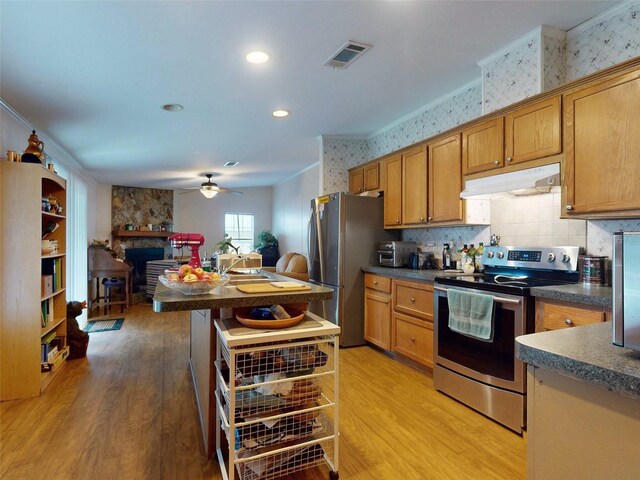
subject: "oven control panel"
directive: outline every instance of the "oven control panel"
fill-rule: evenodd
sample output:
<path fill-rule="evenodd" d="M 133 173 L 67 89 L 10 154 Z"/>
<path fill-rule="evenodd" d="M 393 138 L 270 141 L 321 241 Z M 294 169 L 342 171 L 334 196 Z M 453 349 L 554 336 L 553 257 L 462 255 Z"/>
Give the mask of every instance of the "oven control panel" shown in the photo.
<path fill-rule="evenodd" d="M 485 248 L 483 255 L 483 261 L 484 265 L 492 267 L 506 267 L 551 270 L 574 272 L 578 270 L 578 258 L 580 251 L 580 247 L 574 246 L 548 247 L 524 247 L 502 246 L 490 246 Z"/>

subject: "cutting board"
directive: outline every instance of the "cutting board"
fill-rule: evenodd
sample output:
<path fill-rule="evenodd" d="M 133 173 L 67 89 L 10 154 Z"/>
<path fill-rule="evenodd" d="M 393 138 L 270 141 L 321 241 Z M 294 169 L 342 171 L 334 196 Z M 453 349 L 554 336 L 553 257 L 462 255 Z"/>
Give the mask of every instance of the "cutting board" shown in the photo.
<path fill-rule="evenodd" d="M 301 287 L 294 287 L 292 286 L 279 288 L 269 283 L 257 283 L 253 284 L 236 285 L 237 290 L 246 293 L 250 294 L 267 293 L 277 293 L 299 291 L 306 291 L 311 290 L 310 286 L 302 284 L 297 284 Z"/>

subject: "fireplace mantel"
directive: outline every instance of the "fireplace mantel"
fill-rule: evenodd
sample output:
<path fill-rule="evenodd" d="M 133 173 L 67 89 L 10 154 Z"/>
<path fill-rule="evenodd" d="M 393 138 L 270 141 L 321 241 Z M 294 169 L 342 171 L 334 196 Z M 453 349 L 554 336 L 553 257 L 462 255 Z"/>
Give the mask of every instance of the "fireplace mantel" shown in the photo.
<path fill-rule="evenodd" d="M 151 238 L 149 237 L 158 238 L 167 238 L 175 232 L 168 232 L 146 231 L 122 230 L 114 230 L 111 234 L 115 237 L 144 237 Z"/>

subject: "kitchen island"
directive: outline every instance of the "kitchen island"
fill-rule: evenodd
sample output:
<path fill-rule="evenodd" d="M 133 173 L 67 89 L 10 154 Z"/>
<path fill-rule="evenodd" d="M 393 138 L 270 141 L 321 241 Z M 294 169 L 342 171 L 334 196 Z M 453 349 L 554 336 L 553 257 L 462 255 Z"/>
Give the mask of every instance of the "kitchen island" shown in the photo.
<path fill-rule="evenodd" d="M 527 383 L 528 446 L 527 459 L 528 479 L 567 478 L 594 479 L 608 478 L 623 479 L 636 479 L 640 469 L 640 458 L 638 454 L 640 442 L 640 353 L 612 345 L 611 321 L 597 324 L 521 336 L 516 338 L 517 356 L 528 364 Z"/>
<path fill-rule="evenodd" d="M 211 458 L 215 452 L 214 443 L 216 429 L 215 420 L 215 370 L 213 366 L 217 351 L 215 320 L 232 316 L 233 308 L 278 304 L 282 305 L 305 304 L 311 301 L 323 301 L 332 298 L 332 290 L 308 283 L 310 290 L 255 294 L 242 293 L 233 285 L 226 285 L 219 287 L 204 295 L 187 296 L 158 283 L 153 300 L 153 308 L 155 312 L 190 311 L 190 364 L 207 458 Z M 291 281 L 291 279 L 271 272 L 262 271 L 260 275 L 269 280 L 278 281 Z"/>

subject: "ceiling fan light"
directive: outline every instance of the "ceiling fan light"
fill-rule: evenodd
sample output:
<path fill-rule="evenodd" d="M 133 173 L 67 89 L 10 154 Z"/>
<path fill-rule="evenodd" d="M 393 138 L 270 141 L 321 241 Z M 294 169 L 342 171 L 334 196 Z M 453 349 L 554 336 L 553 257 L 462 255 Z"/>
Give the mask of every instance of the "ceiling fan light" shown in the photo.
<path fill-rule="evenodd" d="M 210 199 L 216 196 L 218 192 L 212 189 L 203 187 L 203 188 L 200 189 L 201 193 L 208 199 Z"/>

